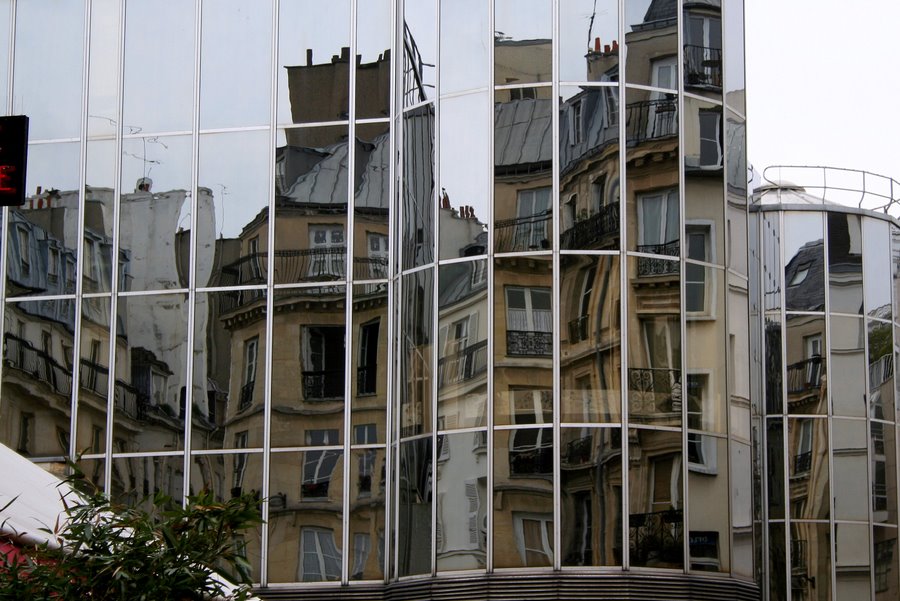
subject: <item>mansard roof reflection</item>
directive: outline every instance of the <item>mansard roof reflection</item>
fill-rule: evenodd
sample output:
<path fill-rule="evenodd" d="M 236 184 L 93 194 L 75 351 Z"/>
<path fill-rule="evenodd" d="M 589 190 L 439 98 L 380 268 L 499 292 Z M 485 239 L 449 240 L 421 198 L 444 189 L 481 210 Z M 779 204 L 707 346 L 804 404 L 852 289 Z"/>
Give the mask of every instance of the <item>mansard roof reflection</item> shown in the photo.
<path fill-rule="evenodd" d="M 578 166 L 579 162 L 593 157 L 601 153 L 609 145 L 618 142 L 618 103 L 617 99 L 618 89 L 614 87 L 601 87 L 599 88 L 586 88 L 560 106 L 560 123 L 568 123 L 575 111 L 579 109 L 582 121 L 582 132 L 581 139 L 577 141 L 572 138 L 575 133 L 571 127 L 560 127 L 560 148 L 561 176 Z"/>
<path fill-rule="evenodd" d="M 443 308 L 475 295 L 486 291 L 487 285 L 486 271 L 487 266 L 484 260 L 476 260 L 476 261 L 443 265 L 439 271 L 439 307 Z"/>
<path fill-rule="evenodd" d="M 632 30 L 637 31 L 660 28 L 675 24 L 677 19 L 677 0 L 652 0 L 652 1 L 646 12 L 642 24 L 632 24 Z"/>
<path fill-rule="evenodd" d="M 531 167 L 536 169 L 549 168 L 549 164 L 552 159 L 552 101 L 548 99 L 533 99 L 526 98 L 495 104 L 494 114 L 495 132 L 494 153 L 495 165 L 499 171 L 518 172 L 523 167 Z"/>

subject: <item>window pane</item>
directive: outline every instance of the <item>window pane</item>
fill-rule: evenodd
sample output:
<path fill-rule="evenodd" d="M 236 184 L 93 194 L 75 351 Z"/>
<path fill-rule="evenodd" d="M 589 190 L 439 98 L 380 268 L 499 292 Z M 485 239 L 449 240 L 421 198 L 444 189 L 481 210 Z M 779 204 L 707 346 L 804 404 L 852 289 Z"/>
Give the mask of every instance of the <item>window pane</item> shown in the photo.
<path fill-rule="evenodd" d="M 447 434 L 442 437 L 437 469 L 437 538 L 435 542 L 438 571 L 473 570 L 484 569 L 486 564 L 487 516 L 488 505 L 487 490 L 487 449 L 484 443 L 484 431 L 473 433 Z"/>

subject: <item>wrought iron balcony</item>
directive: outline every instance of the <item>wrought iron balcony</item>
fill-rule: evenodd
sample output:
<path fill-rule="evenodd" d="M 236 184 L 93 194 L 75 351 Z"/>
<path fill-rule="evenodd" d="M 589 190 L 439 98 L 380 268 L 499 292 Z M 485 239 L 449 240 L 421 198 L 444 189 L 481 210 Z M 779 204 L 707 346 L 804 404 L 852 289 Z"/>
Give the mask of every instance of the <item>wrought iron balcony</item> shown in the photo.
<path fill-rule="evenodd" d="M 507 356 L 552 356 L 552 332 L 523 331 L 507 330 Z"/>
<path fill-rule="evenodd" d="M 587 464 L 591 462 L 593 445 L 593 437 L 587 436 L 568 442 L 563 455 L 564 463 L 570 466 L 577 466 Z"/>
<path fill-rule="evenodd" d="M 551 226 L 551 214 L 549 210 L 541 214 L 497 221 L 495 225 L 495 247 L 497 252 L 517 252 L 533 250 L 545 250 L 550 248 L 550 241 L 552 237 Z"/>
<path fill-rule="evenodd" d="M 800 453 L 794 456 L 793 460 L 794 464 L 794 474 L 797 475 L 807 474 L 810 470 L 811 466 L 812 452 L 803 452 L 805 453 Z"/>
<path fill-rule="evenodd" d="M 664 275 L 678 273 L 679 269 L 679 262 L 670 260 L 650 257 L 637 257 L 637 276 L 642 277 Z M 639 252 L 674 257 L 678 257 L 680 246 L 680 240 L 676 239 L 662 244 L 654 244 L 636 245 L 636 251 Z"/>
<path fill-rule="evenodd" d="M 718 88 L 722 88 L 722 48 L 716 48 L 693 45 L 684 45 L 684 73 L 686 86 L 696 86 Z"/>
<path fill-rule="evenodd" d="M 320 481 L 321 482 L 303 483 L 301 486 L 301 494 L 303 499 L 320 498 L 328 498 L 328 493 L 330 480 Z"/>
<path fill-rule="evenodd" d="M 240 390 L 238 409 L 240 411 L 247 409 L 252 404 L 255 385 L 255 380 L 252 380 L 242 386 Z"/>
<path fill-rule="evenodd" d="M 344 369 L 338 369 L 336 370 L 308 371 L 302 372 L 302 385 L 304 398 L 307 400 L 318 400 L 342 398 L 344 394 Z"/>
<path fill-rule="evenodd" d="M 377 372 L 377 366 L 366 366 L 357 368 L 357 395 L 359 396 L 376 394 Z"/>
<path fill-rule="evenodd" d="M 664 98 L 631 103 L 626 106 L 626 132 L 628 144 L 632 145 L 647 141 L 677 136 L 678 130 L 677 99 L 672 95 L 668 95 Z"/>
<path fill-rule="evenodd" d="M 601 249 L 614 244 L 620 228 L 619 218 L 620 216 L 619 203 L 602 206 L 599 211 L 586 219 L 577 222 L 571 227 L 561 233 L 560 238 L 560 246 L 565 249 Z"/>
<path fill-rule="evenodd" d="M 509 454 L 510 470 L 510 475 L 544 475 L 553 473 L 553 451 L 552 447 L 546 447 L 542 446 L 523 450 L 512 449 Z"/>
<path fill-rule="evenodd" d="M 438 364 L 438 386 L 442 387 L 470 380 L 476 376 L 487 371 L 487 339 L 464 348 L 457 352 L 439 359 Z"/>
<path fill-rule="evenodd" d="M 638 415 L 648 415 L 668 413 L 680 411 L 682 402 L 681 375 L 680 370 L 661 368 L 628 368 L 628 391 L 629 406 L 632 413 Z"/>
<path fill-rule="evenodd" d="M 802 394 L 819 390 L 821 385 L 821 378 L 823 366 L 822 357 L 816 356 L 814 357 L 793 363 L 787 366 L 787 378 L 788 394 Z"/>
<path fill-rule="evenodd" d="M 28 341 L 12 334 L 5 334 L 5 358 L 7 366 L 22 370 L 30 374 L 36 379 L 49 385 L 53 391 L 61 395 L 70 395 L 72 385 L 72 376 L 68 369 L 61 365 L 49 354 L 36 348 Z"/>
<path fill-rule="evenodd" d="M 680 564 L 683 559 L 683 541 L 684 527 L 682 510 L 673 509 L 664 511 L 647 513 L 635 513 L 629 515 L 629 531 L 630 553 L 633 563 L 650 566 L 657 563 L 673 563 Z"/>

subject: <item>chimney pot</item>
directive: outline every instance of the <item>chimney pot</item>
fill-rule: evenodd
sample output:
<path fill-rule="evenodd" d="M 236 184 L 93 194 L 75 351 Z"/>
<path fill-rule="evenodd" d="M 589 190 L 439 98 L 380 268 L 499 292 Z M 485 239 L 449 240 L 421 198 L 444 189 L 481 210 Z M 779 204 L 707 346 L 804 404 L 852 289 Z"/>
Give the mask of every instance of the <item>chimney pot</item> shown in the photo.
<path fill-rule="evenodd" d="M 601 41 L 599 37 L 595 37 L 594 44 L 594 50 L 595 52 L 599 52 L 601 48 Z"/>
<path fill-rule="evenodd" d="M 310 48 L 306 50 L 306 62 L 307 66 L 312 66 L 313 64 L 313 49 Z"/>
<path fill-rule="evenodd" d="M 606 44 L 603 48 L 603 52 L 606 54 L 609 54 L 611 50 L 611 49 L 610 45 Z"/>

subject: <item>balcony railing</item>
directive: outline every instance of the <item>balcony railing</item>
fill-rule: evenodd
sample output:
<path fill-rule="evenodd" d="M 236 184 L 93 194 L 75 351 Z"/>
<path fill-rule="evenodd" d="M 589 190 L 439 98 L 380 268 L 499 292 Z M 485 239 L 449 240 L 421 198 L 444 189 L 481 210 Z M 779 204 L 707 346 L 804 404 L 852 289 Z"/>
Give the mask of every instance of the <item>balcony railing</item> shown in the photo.
<path fill-rule="evenodd" d="M 696 86 L 722 88 L 722 49 L 693 45 L 684 45 L 684 70 L 686 86 Z"/>
<path fill-rule="evenodd" d="M 247 409 L 252 404 L 255 385 L 255 379 L 243 385 L 240 390 L 240 393 L 238 409 L 239 411 Z"/>
<path fill-rule="evenodd" d="M 808 566 L 807 561 L 808 541 L 800 539 L 796 539 L 790 541 L 790 561 L 792 570 L 797 570 L 805 572 Z"/>
<path fill-rule="evenodd" d="M 552 332 L 523 331 L 507 330 L 507 355 L 512 356 L 548 356 L 552 355 Z"/>
<path fill-rule="evenodd" d="M 560 243 L 562 249 L 596 249 L 603 248 L 611 243 L 610 237 L 618 234 L 620 227 L 619 219 L 620 215 L 619 203 L 602 206 L 598 212 L 586 219 L 577 222 L 570 228 L 562 232 L 560 236 Z"/>
<path fill-rule="evenodd" d="M 642 277 L 664 275 L 678 273 L 679 269 L 679 262 L 665 259 L 649 257 L 637 257 L 637 276 Z M 636 245 L 636 251 L 639 252 L 674 257 L 678 257 L 680 246 L 680 240 L 676 239 L 662 244 L 654 244 Z"/>
<path fill-rule="evenodd" d="M 794 475 L 800 475 L 805 474 L 809 472 L 811 467 L 812 453 L 810 452 L 803 452 L 795 455 L 793 459 L 794 463 Z"/>
<path fill-rule="evenodd" d="M 683 541 L 684 527 L 682 510 L 672 510 L 647 513 L 629 514 L 629 530 L 630 552 L 633 563 L 650 566 L 659 563 L 681 563 L 683 558 Z"/>
<path fill-rule="evenodd" d="M 368 395 L 372 395 L 376 393 L 377 373 L 377 366 L 365 366 L 357 368 L 357 396 Z"/>
<path fill-rule="evenodd" d="M 568 442 L 563 455 L 564 463 L 571 466 L 576 466 L 590 463 L 592 457 L 593 439 L 590 435 Z"/>
<path fill-rule="evenodd" d="M 823 366 L 822 357 L 817 356 L 787 365 L 787 378 L 788 394 L 803 394 L 820 389 L 822 370 Z"/>
<path fill-rule="evenodd" d="M 890 353 L 880 357 L 869 364 L 869 380 L 870 390 L 874 391 L 887 381 L 893 377 L 893 357 Z"/>
<path fill-rule="evenodd" d="M 517 475 L 544 475 L 553 473 L 553 451 L 552 447 L 542 447 L 516 450 L 514 449 L 509 452 L 510 474 Z"/>
<path fill-rule="evenodd" d="M 626 106 L 626 124 L 627 140 L 629 144 L 636 144 L 646 141 L 669 137 L 678 136 L 678 126 L 677 102 L 673 94 L 671 98 L 667 97 L 660 99 L 631 103 Z"/>
<path fill-rule="evenodd" d="M 487 371 L 487 340 L 484 340 L 445 357 L 441 357 L 438 362 L 438 386 L 442 387 L 470 380 L 476 376 Z"/>
<path fill-rule="evenodd" d="M 497 221 L 495 225 L 495 247 L 497 252 L 513 252 L 550 249 L 551 235 L 551 213 L 547 211 L 541 214 Z"/>
<path fill-rule="evenodd" d="M 305 400 L 319 400 L 341 398 L 344 396 L 344 369 L 336 370 L 310 371 L 302 371 L 302 386 Z"/>
<path fill-rule="evenodd" d="M 681 410 L 682 397 L 681 384 L 681 370 L 659 368 L 628 368 L 629 408 L 634 415 L 650 415 L 676 412 Z"/>
<path fill-rule="evenodd" d="M 47 353 L 34 347 L 30 342 L 12 334 L 5 334 L 5 359 L 8 366 L 22 370 L 30 374 L 36 379 L 49 385 L 53 391 L 61 395 L 70 395 L 72 386 L 72 377 L 68 369 L 60 364 Z"/>

